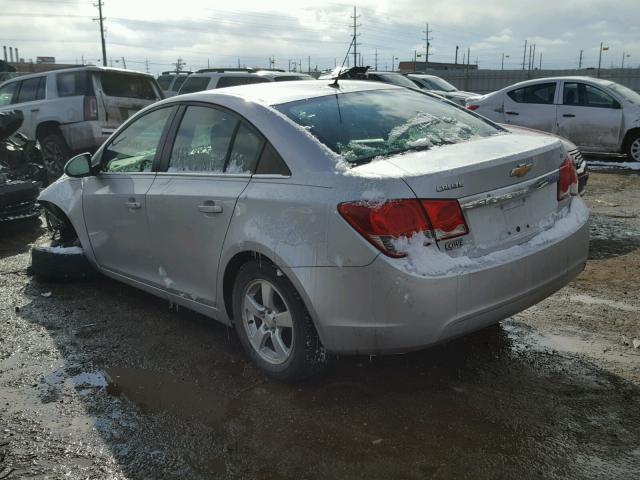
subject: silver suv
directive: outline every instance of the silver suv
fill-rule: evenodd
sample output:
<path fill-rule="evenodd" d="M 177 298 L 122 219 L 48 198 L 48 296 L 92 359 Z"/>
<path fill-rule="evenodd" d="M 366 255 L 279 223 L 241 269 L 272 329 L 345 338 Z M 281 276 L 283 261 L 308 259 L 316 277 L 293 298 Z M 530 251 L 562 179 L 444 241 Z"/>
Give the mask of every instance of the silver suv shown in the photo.
<path fill-rule="evenodd" d="M 24 114 L 24 121 L 20 131 L 29 138 L 39 140 L 43 151 L 43 160 L 51 178 L 59 177 L 66 162 L 74 152 L 95 150 L 126 120 L 137 111 L 163 98 L 162 92 L 154 78 L 147 74 L 124 70 L 91 66 L 84 66 L 16 77 L 0 84 L 0 111 L 19 110 Z"/>
<path fill-rule="evenodd" d="M 180 88 L 179 94 L 193 93 L 208 90 L 227 87 L 267 82 L 271 80 L 257 75 L 253 69 L 231 68 L 227 69 L 223 68 L 217 69 L 207 69 L 199 70 L 195 73 L 190 75 L 184 82 Z"/>

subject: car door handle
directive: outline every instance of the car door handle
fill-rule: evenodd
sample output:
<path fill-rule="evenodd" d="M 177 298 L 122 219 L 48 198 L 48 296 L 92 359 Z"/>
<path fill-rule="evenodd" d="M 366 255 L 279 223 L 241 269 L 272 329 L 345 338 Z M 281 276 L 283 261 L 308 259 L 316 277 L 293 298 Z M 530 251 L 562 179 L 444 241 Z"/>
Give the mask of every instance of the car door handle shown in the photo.
<path fill-rule="evenodd" d="M 566 118 L 574 118 L 575 116 L 575 114 L 563 114 L 562 116 Z"/>
<path fill-rule="evenodd" d="M 517 112 L 510 111 L 506 111 L 505 114 L 510 115 L 516 115 L 516 116 L 520 114 Z"/>
<path fill-rule="evenodd" d="M 206 204 L 206 203 L 199 206 L 198 205 L 198 210 L 203 213 L 207 213 L 212 214 L 220 213 L 224 212 L 222 206 L 213 204 Z"/>
<path fill-rule="evenodd" d="M 34 108 L 36 109 L 31 109 L 31 112 L 36 113 L 34 112 L 38 112 L 41 110 L 38 108 Z"/>
<path fill-rule="evenodd" d="M 141 207 L 141 203 L 133 200 L 129 200 L 129 201 L 125 203 L 126 207 L 132 209 L 140 209 Z"/>

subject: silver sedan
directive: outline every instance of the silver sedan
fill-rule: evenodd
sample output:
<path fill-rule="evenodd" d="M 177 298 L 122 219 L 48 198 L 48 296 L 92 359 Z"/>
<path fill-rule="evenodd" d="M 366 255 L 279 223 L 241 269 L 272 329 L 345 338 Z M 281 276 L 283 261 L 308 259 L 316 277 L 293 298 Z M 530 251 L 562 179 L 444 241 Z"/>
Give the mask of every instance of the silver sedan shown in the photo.
<path fill-rule="evenodd" d="M 234 326 L 242 344 L 257 366 L 275 379 L 295 380 L 309 376 L 324 366 L 331 354 L 375 354 L 404 352 L 429 346 L 491 325 L 540 301 L 573 279 L 584 268 L 588 248 L 587 209 L 578 195 L 575 169 L 559 139 L 542 134 L 512 133 L 468 111 L 428 94 L 380 83 L 355 81 L 300 81 L 237 87 L 174 97 L 154 104 L 128 120 L 92 157 L 83 154 L 69 161 L 64 177 L 41 193 L 40 202 L 59 219 L 67 238 L 78 242 L 88 260 L 102 273 Z"/>

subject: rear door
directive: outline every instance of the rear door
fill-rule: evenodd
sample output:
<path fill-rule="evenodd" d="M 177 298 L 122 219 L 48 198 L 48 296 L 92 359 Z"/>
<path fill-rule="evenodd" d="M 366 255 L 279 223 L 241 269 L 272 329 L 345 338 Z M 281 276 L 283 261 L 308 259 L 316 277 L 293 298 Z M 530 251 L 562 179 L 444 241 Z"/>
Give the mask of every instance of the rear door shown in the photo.
<path fill-rule="evenodd" d="M 557 81 L 547 81 L 517 88 L 506 92 L 503 105 L 505 122 L 509 124 L 518 125 L 549 132 L 554 132 L 555 128 L 556 112 L 556 105 L 554 104 L 557 88 Z"/>
<path fill-rule="evenodd" d="M 557 110 L 557 118 L 558 134 L 569 139 L 580 147 L 594 151 L 605 151 L 609 152 L 617 150 L 623 121 L 622 109 L 620 103 L 604 90 L 593 85 L 581 82 L 571 81 L 563 81 L 562 101 Z"/>
<path fill-rule="evenodd" d="M 177 107 L 167 106 L 152 111 L 137 119 L 110 140 L 99 159 L 102 169 L 98 175 L 86 178 L 83 189 L 83 207 L 86 226 L 93 251 L 99 265 L 108 270 L 145 283 L 158 284 L 159 278 L 151 253 L 151 239 L 148 228 L 146 195 L 156 176 L 154 165 L 158 163 L 160 148 Z"/>
<path fill-rule="evenodd" d="M 247 186 L 264 143 L 261 135 L 232 112 L 209 105 L 188 104 L 183 107 L 183 115 L 176 132 L 174 142 L 166 150 L 162 170 L 147 195 L 150 234 L 156 263 L 154 267 L 167 291 L 207 306 L 215 306 L 218 263 L 223 243 L 238 197 Z"/>
<path fill-rule="evenodd" d="M 14 110 L 18 110 L 22 112 L 24 119 L 19 131 L 31 139 L 35 138 L 35 130 L 40 110 L 40 102 L 45 99 L 46 83 L 46 76 L 41 76 L 16 82 L 13 82 L 3 87 L 0 91 L 0 111 Z"/>

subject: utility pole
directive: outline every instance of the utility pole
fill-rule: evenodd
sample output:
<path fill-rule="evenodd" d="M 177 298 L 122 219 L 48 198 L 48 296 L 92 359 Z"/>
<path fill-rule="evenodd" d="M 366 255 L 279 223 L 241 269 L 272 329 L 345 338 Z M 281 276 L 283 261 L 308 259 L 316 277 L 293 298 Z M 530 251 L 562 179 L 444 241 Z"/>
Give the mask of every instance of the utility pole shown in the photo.
<path fill-rule="evenodd" d="M 535 67 L 535 60 L 536 44 L 533 44 L 533 50 L 531 64 L 531 69 L 533 70 Z"/>
<path fill-rule="evenodd" d="M 429 36 L 432 31 L 433 30 L 429 30 L 429 26 L 427 22 L 426 24 L 426 29 L 422 32 L 425 34 L 425 38 L 423 39 L 425 42 L 426 57 L 425 60 L 425 73 L 428 68 L 429 58 L 430 42 L 433 38 Z"/>
<path fill-rule="evenodd" d="M 501 66 L 501 70 L 504 70 L 504 58 L 505 56 L 503 51 L 502 55 Z"/>
<path fill-rule="evenodd" d="M 354 67 L 358 65 L 357 48 L 357 28 L 362 25 L 357 24 L 357 20 L 359 17 L 357 14 L 356 8 L 354 5 L 353 12 L 354 12 L 352 17 L 353 19 L 353 63 Z"/>
<path fill-rule="evenodd" d="M 458 60 L 458 55 L 459 47 L 460 46 L 456 45 L 455 58 L 455 62 L 453 63 L 457 64 Z"/>
<path fill-rule="evenodd" d="M 626 52 L 623 52 L 622 59 L 621 68 L 624 69 L 624 66 L 626 55 L 627 57 Z"/>
<path fill-rule="evenodd" d="M 579 61 L 578 69 L 581 69 L 582 65 L 583 54 L 583 50 L 580 50 Z"/>
<path fill-rule="evenodd" d="M 417 60 L 417 50 L 414 50 L 414 69 L 413 67 L 414 74 L 417 70 L 416 71 Z"/>
<path fill-rule="evenodd" d="M 522 70 L 525 70 L 525 63 L 527 48 L 527 40 L 525 40 L 524 45 L 524 49 L 522 65 Z"/>
<path fill-rule="evenodd" d="M 99 21 L 101 39 L 102 53 L 102 63 L 103 67 L 107 65 L 107 60 L 105 40 L 104 31 L 104 20 L 107 20 L 103 17 L 102 10 L 103 2 L 100 0 L 98 0 L 98 3 L 93 5 L 98 7 L 99 17 L 92 20 Z"/>
<path fill-rule="evenodd" d="M 531 55 L 533 47 L 530 43 L 529 48 L 528 65 L 528 66 L 527 70 L 531 70 Z"/>
<path fill-rule="evenodd" d="M 308 56 L 308 73 L 312 72 L 311 71 L 311 67 L 310 56 Z"/>
<path fill-rule="evenodd" d="M 539 57 L 539 69 L 541 72 L 542 68 L 542 52 L 540 52 Z"/>
<path fill-rule="evenodd" d="M 122 62 L 123 66 L 123 67 L 126 71 L 127 67 L 126 69 L 126 64 L 125 57 L 121 57 Z"/>
<path fill-rule="evenodd" d="M 378 52 L 376 47 L 375 52 L 375 71 L 379 70 L 378 69 Z"/>
<path fill-rule="evenodd" d="M 600 76 L 601 67 L 601 63 L 603 48 L 603 44 L 601 41 L 600 45 L 599 54 L 599 60 L 597 74 L 598 79 Z M 608 47 L 604 47 L 605 50 L 608 50 Z"/>
<path fill-rule="evenodd" d="M 149 72 L 149 63 L 148 58 L 149 57 L 145 58 L 145 70 L 148 75 Z"/>

